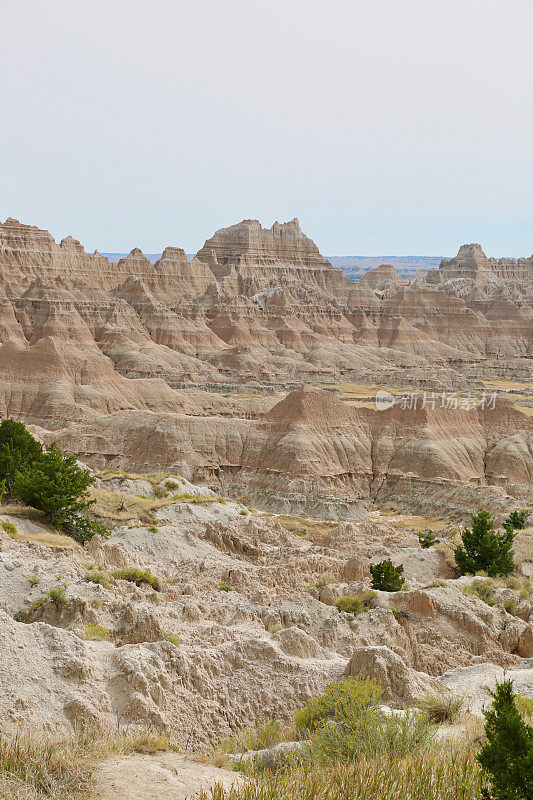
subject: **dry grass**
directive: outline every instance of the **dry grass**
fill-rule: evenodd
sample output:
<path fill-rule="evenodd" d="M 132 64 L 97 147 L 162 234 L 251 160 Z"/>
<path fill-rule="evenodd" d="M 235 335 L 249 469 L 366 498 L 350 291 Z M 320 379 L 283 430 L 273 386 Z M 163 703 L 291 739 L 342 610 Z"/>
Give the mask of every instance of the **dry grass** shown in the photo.
<path fill-rule="evenodd" d="M 101 519 L 113 522 L 127 522 L 138 521 L 149 524 L 154 524 L 155 519 L 154 514 L 158 509 L 172 503 L 170 498 L 146 498 L 136 495 L 123 494 L 117 491 L 110 491 L 92 487 L 90 496 L 97 501 L 91 508 L 91 513 Z"/>
<path fill-rule="evenodd" d="M 18 530 L 7 532 L 11 539 L 23 541 L 34 542 L 41 544 L 52 549 L 63 549 L 74 550 L 79 548 L 80 546 L 73 538 L 53 531 L 44 529 L 40 531 L 28 533 L 20 531 Z M 22 507 L 16 506 L 2 506 L 2 513 L 21 518 L 40 518 L 29 514 L 18 513 L 14 513 L 13 509 L 20 511 Z M 21 510 L 34 511 L 34 509 L 23 509 Z"/>
<path fill-rule="evenodd" d="M 19 504 L 15 503 L 8 503 L 0 506 L 0 513 L 3 515 L 8 515 L 14 517 L 37 520 L 41 519 L 44 515 L 43 511 Z"/>
<path fill-rule="evenodd" d="M 290 532 L 308 539 L 313 540 L 317 538 L 322 538 L 328 534 L 337 527 L 337 523 L 332 520 L 317 520 L 304 518 L 294 515 L 281 514 L 279 515 L 272 515 L 274 519 Z"/>
<path fill-rule="evenodd" d="M 434 516 L 406 515 L 402 514 L 396 517 L 391 515 L 389 521 L 396 526 L 406 530 L 411 530 L 417 533 L 429 529 L 436 531 L 440 531 L 446 529 L 450 524 Z"/>
<path fill-rule="evenodd" d="M 419 756 L 408 756 L 402 759 L 382 757 L 349 763 L 337 763 L 327 767 L 308 766 L 258 775 L 242 787 L 223 790 L 219 785 L 200 795 L 200 800 L 481 800 L 481 771 L 476 761 L 475 752 L 465 752 L 447 748 Z"/>
<path fill-rule="evenodd" d="M 128 736 L 98 733 L 98 735 L 85 735 L 62 741 L 38 737 L 16 736 L 8 739 L 0 734 L 0 797 L 12 800 L 16 798 L 27 800 L 79 800 L 90 797 L 90 775 L 97 762 L 110 756 L 135 752 L 150 753 L 171 749 L 171 745 L 163 736 L 146 733 Z"/>

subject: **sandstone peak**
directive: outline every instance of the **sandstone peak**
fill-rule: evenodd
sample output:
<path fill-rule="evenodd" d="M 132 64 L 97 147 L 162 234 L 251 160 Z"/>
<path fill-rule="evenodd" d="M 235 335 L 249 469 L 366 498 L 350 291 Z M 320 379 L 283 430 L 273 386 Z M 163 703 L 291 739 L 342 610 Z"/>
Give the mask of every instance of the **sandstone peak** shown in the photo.
<path fill-rule="evenodd" d="M 224 266 L 231 264 L 263 264 L 280 262 L 290 264 L 303 264 L 307 266 L 325 266 L 329 264 L 320 253 L 313 241 L 302 232 L 297 218 L 285 223 L 275 222 L 271 228 L 263 228 L 259 221 L 254 219 L 246 219 L 227 228 L 220 229 L 207 241 L 197 255 L 199 259 L 209 264 L 213 263 Z"/>

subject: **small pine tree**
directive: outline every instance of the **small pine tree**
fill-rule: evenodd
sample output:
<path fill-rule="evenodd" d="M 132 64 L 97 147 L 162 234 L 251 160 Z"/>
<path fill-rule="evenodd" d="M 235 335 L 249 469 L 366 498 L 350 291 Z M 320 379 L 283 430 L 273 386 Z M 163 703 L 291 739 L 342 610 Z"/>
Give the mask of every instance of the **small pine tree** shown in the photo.
<path fill-rule="evenodd" d="M 389 558 L 383 561 L 369 566 L 372 577 L 372 589 L 392 592 L 399 591 L 403 588 L 405 581 L 403 576 L 404 568 L 402 564 L 395 567 L 393 563 Z"/>
<path fill-rule="evenodd" d="M 510 528 L 512 530 L 521 530 L 525 528 L 526 516 L 526 512 L 514 510 L 508 516 L 503 523 L 503 527 L 507 530 Z"/>
<path fill-rule="evenodd" d="M 496 685 L 495 691 L 490 693 L 493 699 L 492 707 L 484 712 L 486 720 L 485 732 L 487 740 L 478 757 L 478 761 L 489 777 L 489 785 L 483 792 L 484 800 L 533 800 L 533 728 L 524 722 L 516 705 L 512 681 L 508 679 Z"/>
<path fill-rule="evenodd" d="M 27 505 L 42 510 L 50 521 L 60 527 L 77 514 L 85 509 L 95 501 L 88 500 L 87 489 L 95 480 L 87 469 L 79 467 L 75 456 L 63 454 L 54 443 L 33 465 L 31 471 L 17 473 L 13 486 L 13 494 Z"/>
<path fill-rule="evenodd" d="M 41 457 L 43 449 L 41 444 L 29 433 L 23 424 L 12 419 L 5 419 L 0 425 L 0 480 L 5 481 L 5 487 L 11 495 L 17 472 L 26 472 L 37 459 Z"/>
<path fill-rule="evenodd" d="M 497 533 L 494 529 L 494 521 L 489 511 L 481 509 L 476 514 L 472 515 L 472 529 L 465 528 L 462 534 L 463 545 L 455 548 L 454 554 L 456 563 L 461 575 L 473 574 L 483 570 L 490 577 L 509 575 L 514 569 L 514 555 L 512 549 L 514 534 L 514 528 L 505 528 L 502 533 Z"/>

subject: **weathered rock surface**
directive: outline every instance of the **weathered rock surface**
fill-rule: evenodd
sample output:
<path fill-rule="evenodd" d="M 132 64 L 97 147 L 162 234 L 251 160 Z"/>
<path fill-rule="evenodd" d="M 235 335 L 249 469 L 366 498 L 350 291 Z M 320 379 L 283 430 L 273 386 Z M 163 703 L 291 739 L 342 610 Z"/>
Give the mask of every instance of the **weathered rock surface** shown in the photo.
<path fill-rule="evenodd" d="M 222 735 L 272 716 L 284 719 L 329 682 L 345 675 L 369 675 L 380 680 L 386 701 L 398 706 L 415 702 L 427 689 L 445 684 L 461 692 L 461 674 L 468 690 L 471 674 L 485 674 L 489 683 L 504 667 L 519 673 L 523 693 L 530 695 L 532 623 L 505 611 L 502 600 L 494 607 L 462 592 L 466 579 L 450 579 L 447 564 L 426 558 L 409 569 L 419 548 L 417 536 L 376 512 L 363 514 L 360 522 L 332 524 L 328 539 L 313 541 L 290 532 L 273 516 L 252 511 L 235 501 L 220 502 L 206 487 L 191 486 L 174 477 L 148 529 L 130 504 L 147 499 L 147 481 L 103 475 L 96 489 L 100 504 L 125 516 L 106 541 L 97 536 L 82 548 L 35 521 L 13 516 L 0 517 L 16 525 L 16 536 L 0 531 L 0 624 L 0 716 L 3 732 L 31 729 L 63 735 L 77 728 L 154 729 L 195 750 L 207 746 Z M 373 608 L 357 616 L 341 612 L 307 588 L 327 574 L 334 578 L 328 585 L 332 598 L 361 593 L 370 587 L 370 561 L 387 556 L 405 564 L 411 590 L 397 593 L 377 592 Z M 111 577 L 114 570 L 133 566 L 149 570 L 161 579 L 161 592 Z M 63 587 L 65 602 L 47 599 L 49 588 Z M 104 586 L 89 579 L 96 568 L 108 578 Z M 347 551 L 361 569 L 346 573 Z M 231 591 L 219 590 L 223 580 Z"/>

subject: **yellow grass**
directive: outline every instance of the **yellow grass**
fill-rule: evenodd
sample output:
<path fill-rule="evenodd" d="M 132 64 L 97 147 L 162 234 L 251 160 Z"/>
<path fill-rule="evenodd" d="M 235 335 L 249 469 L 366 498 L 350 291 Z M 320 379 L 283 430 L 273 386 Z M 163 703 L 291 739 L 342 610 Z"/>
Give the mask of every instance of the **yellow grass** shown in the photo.
<path fill-rule="evenodd" d="M 36 532 L 26 532 L 17 530 L 16 532 L 6 532 L 12 539 L 21 541 L 34 542 L 41 544 L 52 549 L 65 549 L 74 550 L 80 546 L 75 540 L 68 536 L 49 530 L 44 529 Z M 33 518 L 38 519 L 42 516 L 42 512 L 38 512 L 34 515 L 19 512 L 31 512 L 36 510 L 23 507 L 6 505 L 1 507 L 0 522 L 3 514 L 22 519 L 27 518 Z"/>
<path fill-rule="evenodd" d="M 15 517 L 38 520 L 44 516 L 44 512 L 43 511 L 26 506 L 13 503 L 11 504 L 4 504 L 0 506 L 0 514 L 3 514 Z"/>
<path fill-rule="evenodd" d="M 108 757 L 136 752 L 151 754 L 160 751 L 173 749 L 168 740 L 158 734 L 144 733 L 137 735 L 121 736 L 113 733 L 79 736 L 64 741 L 49 739 L 42 736 L 33 737 L 21 735 L 7 739 L 0 734 L 0 798 L 19 798 L 26 800 L 85 800 L 94 796 L 90 791 L 90 775 L 97 762 Z"/>
<path fill-rule="evenodd" d="M 329 520 L 317 520 L 304 518 L 294 515 L 280 514 L 282 515 L 273 515 L 273 518 L 281 524 L 285 529 L 302 537 L 311 539 L 324 537 L 336 527 L 337 523 Z"/>
<path fill-rule="evenodd" d="M 396 517 L 391 515 L 389 519 L 394 525 L 403 529 L 418 532 L 425 530 L 429 528 L 435 531 L 441 531 L 448 527 L 448 523 L 433 516 L 405 515 L 402 514 Z"/>

